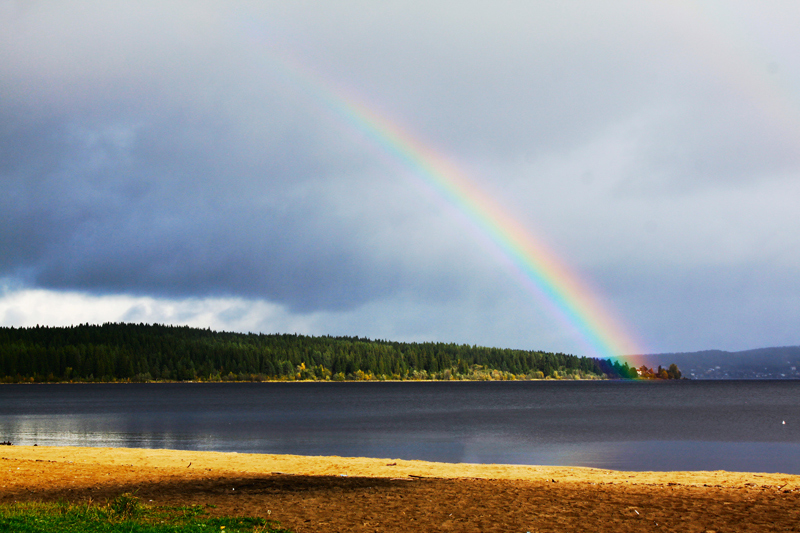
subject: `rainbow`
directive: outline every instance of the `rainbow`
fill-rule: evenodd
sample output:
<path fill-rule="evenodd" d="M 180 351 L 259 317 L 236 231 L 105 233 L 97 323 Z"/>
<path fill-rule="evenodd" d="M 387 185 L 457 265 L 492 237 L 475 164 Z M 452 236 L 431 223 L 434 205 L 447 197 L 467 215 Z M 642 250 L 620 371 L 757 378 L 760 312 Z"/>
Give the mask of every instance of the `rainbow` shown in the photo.
<path fill-rule="evenodd" d="M 304 90 L 387 154 L 404 165 L 429 188 L 455 208 L 497 248 L 511 268 L 512 273 L 527 290 L 545 301 L 565 324 L 576 332 L 591 356 L 614 359 L 636 365 L 638 360 L 634 355 L 644 353 L 609 310 L 603 307 L 590 289 L 550 250 L 504 210 L 496 201 L 477 186 L 475 182 L 445 157 L 366 105 L 349 96 L 341 89 L 312 72 L 285 53 L 280 54 L 281 67 L 291 76 L 289 82 L 296 86 L 300 84 Z"/>

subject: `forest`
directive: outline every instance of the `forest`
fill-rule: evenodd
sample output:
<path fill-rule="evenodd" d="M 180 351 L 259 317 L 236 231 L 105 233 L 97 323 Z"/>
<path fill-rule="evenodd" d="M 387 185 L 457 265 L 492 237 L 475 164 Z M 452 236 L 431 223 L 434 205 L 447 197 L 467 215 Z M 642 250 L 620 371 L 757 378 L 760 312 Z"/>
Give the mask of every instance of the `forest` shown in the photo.
<path fill-rule="evenodd" d="M 667 369 L 634 368 L 623 362 L 558 353 L 484 347 L 435 342 L 411 343 L 353 337 L 309 336 L 294 334 L 247 334 L 156 324 L 105 323 L 101 325 L 84 324 L 70 327 L 0 327 L 0 383 L 47 382 L 245 381 L 266 381 L 457 380 L 604 379 L 676 379 L 682 377 L 676 365 Z"/>

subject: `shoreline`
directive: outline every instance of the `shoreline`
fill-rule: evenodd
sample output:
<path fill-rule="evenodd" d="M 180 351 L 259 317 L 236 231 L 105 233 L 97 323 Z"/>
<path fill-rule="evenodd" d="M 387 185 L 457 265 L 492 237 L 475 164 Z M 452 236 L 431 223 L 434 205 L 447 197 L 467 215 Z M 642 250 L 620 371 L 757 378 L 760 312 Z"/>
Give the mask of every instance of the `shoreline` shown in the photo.
<path fill-rule="evenodd" d="M 228 453 L 153 449 L 23 446 L 0 447 L 0 503 L 29 502 L 63 502 L 104 504 L 127 492 L 149 505 L 178 507 L 197 506 L 210 516 L 252 516 L 277 521 L 294 533 L 331 532 L 364 532 L 405 533 L 412 531 L 515 532 L 643 532 L 660 531 L 701 533 L 727 531 L 748 532 L 793 531 L 800 522 L 800 475 L 714 471 L 702 472 L 628 472 L 579 467 L 528 466 L 429 462 L 388 459 Z"/>
<path fill-rule="evenodd" d="M 0 385 L 45 385 L 68 384 L 172 384 L 185 383 L 202 384 L 247 383 L 372 383 L 451 383 L 500 382 L 596 382 L 600 381 L 631 382 L 653 382 L 690 381 L 689 377 L 680 380 L 609 378 L 549 378 L 482 379 L 381 379 L 345 380 L 299 379 L 291 380 L 287 379 L 281 380 L 277 379 L 255 380 L 188 380 L 184 381 L 160 380 L 136 381 L 125 380 L 109 381 L 28 381 L 10 382 L 0 381 Z"/>
<path fill-rule="evenodd" d="M 558 481 L 614 484 L 614 483 L 700 486 L 719 485 L 726 487 L 743 487 L 750 483 L 800 490 L 800 475 L 783 473 L 715 471 L 621 471 L 589 467 L 460 463 L 448 463 L 388 458 L 290 455 L 138 448 L 79 447 L 69 446 L 26 446 L 12 445 L 0 447 L 0 460 L 20 460 L 171 469 L 180 468 L 204 469 L 221 473 L 274 474 L 313 476 L 367 477 L 394 479 L 400 477 L 454 479 L 514 480 L 525 481 Z"/>
<path fill-rule="evenodd" d="M 552 382 L 556 383 L 569 382 L 615 382 L 648 383 L 671 383 L 683 381 L 800 381 L 796 378 L 741 378 L 719 379 L 697 379 L 683 377 L 679 379 L 623 378 L 550 378 L 516 378 L 510 379 L 345 379 L 341 380 L 329 379 L 275 379 L 253 380 L 196 380 L 176 381 L 164 380 L 132 381 L 123 379 L 115 381 L 6 381 L 0 380 L 0 386 L 5 385 L 98 385 L 106 384 L 115 385 L 173 384 L 178 383 L 484 383 L 519 382 Z"/>

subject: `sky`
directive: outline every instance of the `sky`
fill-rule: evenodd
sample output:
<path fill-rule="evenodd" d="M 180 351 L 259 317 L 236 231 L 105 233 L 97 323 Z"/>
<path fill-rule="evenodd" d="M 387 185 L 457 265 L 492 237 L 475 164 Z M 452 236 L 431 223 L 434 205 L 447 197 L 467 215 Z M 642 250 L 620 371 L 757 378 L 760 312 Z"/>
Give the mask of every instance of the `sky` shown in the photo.
<path fill-rule="evenodd" d="M 746 349 L 800 344 L 800 32 L 800 8 L 796 2 L 625 2 L 431 1 L 251 2 L 0 1 L 0 326 L 125 322 L 181 324 L 230 331 L 354 336 L 405 341 L 437 341 L 593 355 Z"/>

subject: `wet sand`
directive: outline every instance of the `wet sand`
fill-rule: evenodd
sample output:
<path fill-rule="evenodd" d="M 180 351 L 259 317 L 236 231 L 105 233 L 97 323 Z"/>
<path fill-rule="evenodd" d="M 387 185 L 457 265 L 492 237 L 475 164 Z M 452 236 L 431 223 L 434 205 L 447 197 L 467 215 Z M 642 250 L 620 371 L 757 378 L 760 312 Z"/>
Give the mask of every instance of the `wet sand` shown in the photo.
<path fill-rule="evenodd" d="M 144 501 L 159 505 L 203 505 L 211 515 L 247 515 L 274 519 L 297 533 L 318 532 L 495 531 L 499 532 L 644 531 L 717 532 L 734 531 L 800 531 L 800 475 L 715 472 L 624 472 L 585 468 L 431 463 L 405 460 L 101 448 L 10 446 L 0 448 L 0 502 L 45 501 L 103 502 L 125 492 L 134 492 Z"/>

